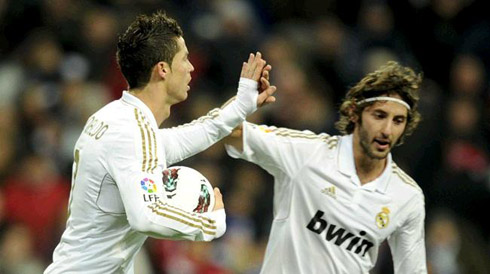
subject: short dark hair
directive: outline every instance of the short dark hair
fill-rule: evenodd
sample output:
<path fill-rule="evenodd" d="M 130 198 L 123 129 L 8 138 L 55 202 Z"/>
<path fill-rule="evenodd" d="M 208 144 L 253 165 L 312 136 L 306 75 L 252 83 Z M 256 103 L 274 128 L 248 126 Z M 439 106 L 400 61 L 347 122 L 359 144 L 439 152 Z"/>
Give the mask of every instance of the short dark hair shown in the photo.
<path fill-rule="evenodd" d="M 151 71 L 155 64 L 161 61 L 171 64 L 173 58 L 178 51 L 178 47 L 176 38 L 182 37 L 183 33 L 176 20 L 167 16 L 164 12 L 159 11 L 149 16 L 140 14 L 137 18 L 119 38 L 117 45 L 117 61 L 120 68 L 129 85 L 130 88 L 140 88 L 148 84 L 151 75 Z"/>
<path fill-rule="evenodd" d="M 355 124 L 351 119 L 352 115 L 357 115 L 359 118 L 365 108 L 375 102 L 358 105 L 360 101 L 367 98 L 379 96 L 385 94 L 397 94 L 412 108 L 408 111 L 407 124 L 404 132 L 397 144 L 403 143 L 405 137 L 412 134 L 421 120 L 421 116 L 417 109 L 419 98 L 419 91 L 422 80 L 422 75 L 414 72 L 411 68 L 402 66 L 396 62 L 390 61 L 377 70 L 367 75 L 354 86 L 348 92 L 340 107 L 340 118 L 335 127 L 343 134 L 351 134 L 354 130 Z"/>

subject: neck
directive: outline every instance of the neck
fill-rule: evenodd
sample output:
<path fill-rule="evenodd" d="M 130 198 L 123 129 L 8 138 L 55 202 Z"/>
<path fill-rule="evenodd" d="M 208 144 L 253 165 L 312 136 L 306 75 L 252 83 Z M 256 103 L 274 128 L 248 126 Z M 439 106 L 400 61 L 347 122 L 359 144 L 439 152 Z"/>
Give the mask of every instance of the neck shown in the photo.
<path fill-rule="evenodd" d="M 361 146 L 360 142 L 354 136 L 353 141 L 353 148 L 355 165 L 357 174 L 362 185 L 363 185 L 372 181 L 379 177 L 383 172 L 387 163 L 387 158 L 378 159 L 372 157 L 367 154 Z"/>
<path fill-rule="evenodd" d="M 141 100 L 151 111 L 155 118 L 158 126 L 159 126 L 169 117 L 171 104 L 166 100 L 166 93 L 161 91 L 163 89 L 156 84 L 151 83 L 140 89 L 130 89 L 129 93 L 134 96 Z"/>

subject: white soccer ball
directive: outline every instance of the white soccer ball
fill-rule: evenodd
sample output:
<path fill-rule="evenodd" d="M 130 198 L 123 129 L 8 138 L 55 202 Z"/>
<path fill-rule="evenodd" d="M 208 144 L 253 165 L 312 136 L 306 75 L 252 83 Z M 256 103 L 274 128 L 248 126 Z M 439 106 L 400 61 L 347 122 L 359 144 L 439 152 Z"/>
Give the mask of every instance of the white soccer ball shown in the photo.
<path fill-rule="evenodd" d="M 198 171 L 189 167 L 181 166 L 172 166 L 163 171 L 163 179 L 164 193 L 167 203 L 174 206 L 189 212 L 196 212 L 198 213 L 209 212 L 213 210 L 215 203 L 215 199 L 213 187 L 208 180 Z"/>

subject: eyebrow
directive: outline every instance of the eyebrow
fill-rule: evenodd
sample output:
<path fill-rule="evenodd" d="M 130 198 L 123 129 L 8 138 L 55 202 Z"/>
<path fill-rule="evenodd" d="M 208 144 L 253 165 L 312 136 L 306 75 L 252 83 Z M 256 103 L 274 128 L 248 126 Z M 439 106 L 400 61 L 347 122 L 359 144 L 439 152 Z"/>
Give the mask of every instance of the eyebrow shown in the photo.
<path fill-rule="evenodd" d="M 381 109 L 374 109 L 373 111 L 374 113 L 378 113 L 387 115 L 388 113 L 385 111 Z M 398 115 L 394 115 L 394 118 L 402 118 L 407 119 L 408 115 L 402 114 Z"/>

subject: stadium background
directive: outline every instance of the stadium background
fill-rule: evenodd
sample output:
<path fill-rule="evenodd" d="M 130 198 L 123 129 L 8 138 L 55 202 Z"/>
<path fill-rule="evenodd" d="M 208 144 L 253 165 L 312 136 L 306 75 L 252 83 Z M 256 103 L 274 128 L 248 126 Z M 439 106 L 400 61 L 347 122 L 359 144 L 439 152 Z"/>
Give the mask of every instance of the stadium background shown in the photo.
<path fill-rule="evenodd" d="M 163 126 L 168 127 L 190 121 L 218 106 L 235 93 L 241 64 L 250 52 L 260 50 L 273 68 L 271 80 L 278 88 L 277 103 L 261 110 L 249 119 L 255 122 L 335 134 L 336 109 L 348 87 L 387 60 L 396 60 L 425 74 L 420 110 L 425 118 L 416 133 L 394 152 L 395 159 L 419 184 L 425 193 L 427 208 L 426 235 L 428 264 L 431 273 L 490 273 L 490 226 L 488 210 L 490 206 L 489 112 L 490 18 L 483 1 L 453 0 L 368 1 L 364 0 L 267 0 L 184 0 L 180 1 L 140 0 L 77 1 L 73 0 L 0 0 L 0 273 L 40 273 L 48 263 L 65 225 L 66 207 L 70 184 L 73 145 L 89 115 L 111 100 L 117 99 L 126 85 L 115 63 L 116 38 L 139 13 L 151 13 L 161 8 L 177 19 L 182 26 L 195 70 L 189 100 L 173 107 L 171 117 Z M 228 231 L 224 237 L 211 243 L 170 242 L 148 239 L 137 261 L 137 273 L 258 273 L 272 217 L 272 178 L 254 165 L 228 158 L 221 143 L 179 164 L 195 167 L 223 190 L 228 217 Z M 392 273 L 389 248 L 383 244 L 374 273 Z"/>

